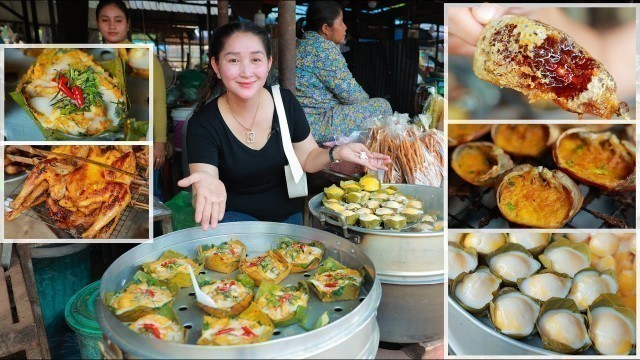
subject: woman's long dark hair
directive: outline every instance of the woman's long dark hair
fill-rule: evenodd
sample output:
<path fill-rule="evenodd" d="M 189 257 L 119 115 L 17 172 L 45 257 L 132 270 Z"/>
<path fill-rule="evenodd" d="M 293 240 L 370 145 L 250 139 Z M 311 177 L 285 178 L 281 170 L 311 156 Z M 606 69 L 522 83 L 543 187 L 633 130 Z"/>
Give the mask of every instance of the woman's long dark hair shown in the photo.
<path fill-rule="evenodd" d="M 271 40 L 267 31 L 251 22 L 233 22 L 222 26 L 215 30 L 210 42 L 209 49 L 209 57 L 217 62 L 219 61 L 220 55 L 228 39 L 236 33 L 249 33 L 258 37 L 261 41 L 264 47 L 267 58 L 271 58 L 272 52 Z M 219 90 L 224 90 L 223 82 L 218 78 L 210 63 L 207 71 L 208 78 L 201 90 L 201 97 L 196 107 L 194 112 L 197 112 L 200 108 L 206 104 L 210 97 L 214 95 Z"/>
<path fill-rule="evenodd" d="M 100 19 L 99 18 L 100 13 L 105 6 L 110 5 L 114 5 L 118 7 L 125 15 L 127 22 L 130 21 L 130 16 L 129 11 L 125 3 L 121 0 L 100 0 L 96 8 L 96 19 Z"/>
<path fill-rule="evenodd" d="M 325 23 L 330 27 L 332 27 L 335 21 L 342 12 L 342 8 L 337 2 L 331 1 L 314 1 L 309 4 L 305 17 L 299 19 L 296 23 L 296 34 L 297 38 L 302 39 L 304 38 L 304 31 L 314 31 L 319 33 Z M 302 23 L 306 21 L 306 24 L 303 28 Z"/>

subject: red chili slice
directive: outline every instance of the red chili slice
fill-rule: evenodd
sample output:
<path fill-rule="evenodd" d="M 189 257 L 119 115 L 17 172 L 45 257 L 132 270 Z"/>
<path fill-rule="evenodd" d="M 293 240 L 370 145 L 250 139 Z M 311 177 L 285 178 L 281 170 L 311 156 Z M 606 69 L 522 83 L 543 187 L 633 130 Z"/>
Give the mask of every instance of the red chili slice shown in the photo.
<path fill-rule="evenodd" d="M 229 245 L 231 246 L 229 246 L 230 252 L 234 257 L 236 254 L 234 250 L 233 251 L 233 246 Z"/>
<path fill-rule="evenodd" d="M 216 335 L 220 335 L 232 332 L 233 330 L 233 328 L 226 328 L 228 329 L 224 329 L 219 331 L 214 334 Z"/>
<path fill-rule="evenodd" d="M 251 329 L 246 326 L 243 326 L 242 328 L 243 332 L 243 336 L 251 337 L 255 337 L 258 336 L 254 333 L 253 333 Z"/>
<path fill-rule="evenodd" d="M 325 284 L 325 287 L 337 287 L 338 285 L 338 283 L 336 282 L 332 283 L 329 283 Z"/>
<path fill-rule="evenodd" d="M 76 102 L 79 108 L 84 106 L 84 101 L 82 89 L 78 86 L 73 86 L 71 89 L 73 96 L 73 98 Z"/>
<path fill-rule="evenodd" d="M 252 262 L 249 263 L 247 267 L 253 267 L 255 266 L 264 260 L 264 257 L 259 257 L 256 261 Z"/>
<path fill-rule="evenodd" d="M 168 260 L 162 263 L 161 264 L 162 267 L 164 267 L 170 264 L 174 264 L 178 262 L 177 261 L 176 259 L 170 259 L 172 260 Z"/>
<path fill-rule="evenodd" d="M 148 289 L 146 289 L 145 288 L 144 293 L 150 295 L 152 297 L 156 296 L 155 295 L 155 294 L 152 290 Z"/>
<path fill-rule="evenodd" d="M 149 332 L 156 338 L 161 340 L 161 335 L 159 330 L 156 325 L 147 323 L 146 323 L 142 325 L 142 328 L 148 332 Z"/>
<path fill-rule="evenodd" d="M 293 295 L 288 293 L 283 295 L 279 298 L 279 302 L 283 304 L 285 302 L 292 297 L 292 296 Z"/>

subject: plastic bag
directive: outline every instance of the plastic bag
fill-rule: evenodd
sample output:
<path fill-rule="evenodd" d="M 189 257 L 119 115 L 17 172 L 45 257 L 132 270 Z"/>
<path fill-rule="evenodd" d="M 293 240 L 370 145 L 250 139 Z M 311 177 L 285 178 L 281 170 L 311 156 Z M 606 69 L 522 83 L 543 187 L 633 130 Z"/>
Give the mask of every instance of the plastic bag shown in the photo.
<path fill-rule="evenodd" d="M 194 227 L 198 225 L 195 221 L 195 210 L 192 205 L 192 193 L 185 191 L 181 191 L 170 200 L 164 204 L 171 209 L 172 222 L 174 230 L 179 230 Z"/>

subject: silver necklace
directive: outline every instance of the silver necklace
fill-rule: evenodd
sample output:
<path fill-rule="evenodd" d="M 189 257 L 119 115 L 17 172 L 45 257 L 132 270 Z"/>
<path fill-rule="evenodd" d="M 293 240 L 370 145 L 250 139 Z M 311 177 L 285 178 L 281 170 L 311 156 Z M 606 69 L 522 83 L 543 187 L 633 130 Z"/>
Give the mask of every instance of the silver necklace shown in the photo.
<path fill-rule="evenodd" d="M 252 121 L 250 126 L 248 127 L 244 126 L 237 118 L 233 112 L 230 106 L 228 99 L 228 94 L 225 95 L 225 100 L 230 111 L 232 116 L 237 123 L 247 131 L 246 134 L 246 144 L 250 144 L 254 143 L 255 138 L 255 134 L 253 130 L 252 129 L 255 123 L 256 118 L 260 104 L 261 96 L 259 96 L 258 106 L 257 107 Z"/>

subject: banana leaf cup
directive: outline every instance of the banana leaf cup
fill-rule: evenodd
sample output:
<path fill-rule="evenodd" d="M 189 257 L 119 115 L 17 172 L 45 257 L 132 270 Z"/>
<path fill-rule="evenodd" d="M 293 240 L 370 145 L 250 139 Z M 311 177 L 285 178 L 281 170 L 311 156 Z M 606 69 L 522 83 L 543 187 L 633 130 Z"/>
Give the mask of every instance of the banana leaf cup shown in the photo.
<path fill-rule="evenodd" d="M 324 192 L 327 199 L 330 199 L 341 200 L 342 198 L 345 194 L 345 190 L 339 187 L 334 184 L 327 188 L 324 188 Z"/>
<path fill-rule="evenodd" d="M 204 316 L 201 336 L 196 343 L 199 345 L 212 345 L 216 346 L 233 345 L 241 345 L 257 343 L 268 341 L 272 335 L 275 327 L 270 318 L 265 314 L 252 302 L 251 305 L 237 317 L 233 318 L 221 318 Z"/>
<path fill-rule="evenodd" d="M 358 298 L 361 287 L 364 281 L 365 270 L 363 268 L 358 270 L 348 268 L 332 258 L 326 258 L 320 265 L 315 275 L 309 279 L 309 283 L 318 297 L 323 302 L 327 302 L 347 300 L 354 300 Z"/>
<path fill-rule="evenodd" d="M 166 284 L 168 287 L 177 286 L 181 288 L 191 286 L 191 281 L 188 266 L 189 264 L 195 273 L 197 273 L 202 269 L 202 265 L 197 264 L 191 259 L 180 253 L 170 250 L 162 255 L 158 260 L 151 262 L 142 264 L 142 270 L 146 273 Z"/>
<path fill-rule="evenodd" d="M 309 243 L 304 243 L 285 237 L 284 237 L 274 243 L 274 250 L 282 255 L 283 258 L 292 265 L 290 273 L 297 273 L 309 271 L 317 268 L 324 255 L 325 248 L 324 244 L 318 241 L 314 241 Z"/>
<path fill-rule="evenodd" d="M 309 290 L 306 282 L 302 281 L 294 285 L 284 287 L 267 281 L 263 281 L 256 294 L 256 306 L 273 321 L 276 327 L 284 327 L 304 321 L 306 317 L 306 312 L 309 299 Z"/>
<path fill-rule="evenodd" d="M 171 304 L 167 304 L 154 313 L 152 313 L 144 316 L 129 324 L 129 328 L 135 332 L 144 336 L 163 341 L 170 341 L 178 343 L 184 343 L 187 338 L 187 334 L 188 330 L 181 325 L 176 316 Z"/>
<path fill-rule="evenodd" d="M 114 315 L 120 320 L 124 322 L 132 322 L 142 317 L 156 312 L 165 305 L 171 305 L 180 287 L 174 285 L 170 288 L 164 283 L 139 270 L 123 291 L 107 294 L 106 299 L 106 303 Z"/>
<path fill-rule="evenodd" d="M 594 348 L 598 354 L 607 355 L 628 355 L 636 346 L 636 315 L 633 310 L 625 307 L 621 297 L 616 294 L 606 293 L 600 295 L 589 307 L 587 313 L 587 317 L 589 325 L 589 335 L 592 341 Z M 608 335 L 611 329 L 615 329 L 615 336 Z"/>
<path fill-rule="evenodd" d="M 217 245 L 212 244 L 208 245 L 198 246 L 199 262 L 203 263 L 205 268 L 222 273 L 228 274 L 238 269 L 241 260 L 245 258 L 246 251 L 246 247 L 240 240 L 232 240 L 228 242 L 223 242 Z"/>
<path fill-rule="evenodd" d="M 587 350 L 591 345 L 591 341 L 588 335 L 587 328 L 587 317 L 581 313 L 573 300 L 557 297 L 553 297 L 547 301 L 542 305 L 536 326 L 541 338 L 543 347 L 548 350 L 554 351 L 566 354 L 575 354 Z"/>
<path fill-rule="evenodd" d="M 85 81 L 80 88 L 80 96 L 86 95 L 84 101 L 93 99 L 91 94 L 87 95 L 87 88 L 100 85 L 100 81 L 108 83 L 114 88 L 114 93 L 119 92 L 121 96 L 117 96 L 117 102 L 103 100 L 94 102 L 96 107 L 107 102 L 109 107 L 112 102 L 116 107 L 114 114 L 117 118 L 117 124 L 96 133 L 81 132 L 77 134 L 72 133 L 69 129 L 74 128 L 76 123 L 84 123 L 84 116 L 80 116 L 77 121 L 71 120 L 74 125 L 69 124 L 61 129 L 56 127 L 61 122 L 38 110 L 30 102 L 30 96 L 25 87 L 34 80 L 43 80 L 41 73 L 54 60 L 57 55 L 73 52 L 80 53 L 75 49 L 45 49 L 22 77 L 15 90 L 8 95 L 25 111 L 42 133 L 46 140 L 110 140 L 123 139 L 123 127 L 128 116 L 129 104 L 127 93 L 125 77 L 125 65 L 123 60 L 119 58 L 104 62 L 94 62 L 106 72 L 102 75 L 100 71 L 92 70 L 97 77 L 89 86 Z M 45 99 L 44 101 L 57 103 L 62 100 L 67 101 L 61 93 L 50 101 L 42 95 L 38 94 L 35 98 Z M 74 116 L 78 117 L 78 111 L 74 110 L 67 114 L 69 110 L 62 109 L 60 113 L 60 119 L 66 116 L 70 119 Z M 87 63 L 82 61 L 82 65 L 76 65 L 73 71 L 83 72 L 90 67 L 84 65 Z M 60 73 L 68 77 L 67 73 L 72 71 L 69 67 L 60 68 Z M 54 81 L 58 81 L 58 76 L 50 83 L 55 85 Z M 73 88 L 69 83 L 69 93 Z"/>
<path fill-rule="evenodd" d="M 240 271 L 249 276 L 258 287 L 263 280 L 271 281 L 277 284 L 285 278 L 291 271 L 292 265 L 278 252 L 270 250 L 269 251 L 251 259 L 243 259 L 240 264 Z"/>
<path fill-rule="evenodd" d="M 253 290 L 253 282 L 250 278 L 248 282 L 242 277 L 246 277 L 246 274 L 239 274 L 236 279 L 209 280 L 199 281 L 199 285 L 204 293 L 208 296 L 213 299 L 218 307 L 211 307 L 196 301 L 196 305 L 212 316 L 221 318 L 226 317 L 236 316 L 243 312 L 251 303 L 254 297 Z"/>

